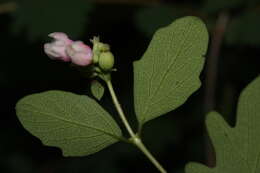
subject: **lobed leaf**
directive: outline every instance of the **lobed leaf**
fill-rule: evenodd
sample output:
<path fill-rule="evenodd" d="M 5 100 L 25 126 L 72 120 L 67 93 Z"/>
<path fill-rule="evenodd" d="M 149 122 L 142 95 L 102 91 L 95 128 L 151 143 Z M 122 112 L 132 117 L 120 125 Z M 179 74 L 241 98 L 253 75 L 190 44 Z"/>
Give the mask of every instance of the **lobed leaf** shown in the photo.
<path fill-rule="evenodd" d="M 185 17 L 175 21 L 169 26 L 159 29 L 155 34 L 147 50 L 144 54 L 142 58 L 134 63 L 134 95 L 135 109 L 138 120 L 141 125 L 150 120 L 177 108 L 179 106 L 184 103 L 191 94 L 200 87 L 200 83 L 199 76 L 203 66 L 208 43 L 208 32 L 203 22 L 196 17 Z"/>
<path fill-rule="evenodd" d="M 259 139 L 260 130 L 260 75 L 251 83 L 245 88 L 240 96 L 238 106 L 237 114 L 238 114 L 236 126 L 233 128 L 230 127 L 218 113 L 214 112 L 210 113 L 207 118 L 207 125 L 210 136 L 215 149 L 216 155 L 216 167 L 212 168 L 208 168 L 202 164 L 194 163 L 187 164 L 186 171 L 188 173 L 235 173 L 239 172 L 244 173 L 255 173 L 260 172 L 260 137 Z"/>
<path fill-rule="evenodd" d="M 24 127 L 32 134 L 40 139 L 45 145 L 58 147 L 62 149 L 64 156 L 85 156 L 96 152 L 118 141 L 121 135 L 121 131 L 117 124 L 105 110 L 92 99 L 86 96 L 77 95 L 69 92 L 57 91 L 48 91 L 42 93 L 30 95 L 22 99 L 17 103 L 16 110 L 19 119 Z"/>

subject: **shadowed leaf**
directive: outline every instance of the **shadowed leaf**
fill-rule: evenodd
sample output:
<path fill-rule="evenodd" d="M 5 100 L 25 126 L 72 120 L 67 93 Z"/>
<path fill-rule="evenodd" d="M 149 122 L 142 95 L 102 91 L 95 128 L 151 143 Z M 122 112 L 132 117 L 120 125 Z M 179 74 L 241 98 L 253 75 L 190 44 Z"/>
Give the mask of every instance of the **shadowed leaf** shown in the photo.
<path fill-rule="evenodd" d="M 259 139 L 260 130 L 260 75 L 251 83 L 244 89 L 239 99 L 237 114 L 237 122 L 234 128 L 230 127 L 225 121 L 218 113 L 214 112 L 210 113 L 207 118 L 207 125 L 210 136 L 215 149 L 216 155 L 216 167 L 212 168 L 208 168 L 201 164 L 197 164 L 191 163 L 187 165 L 186 169 L 186 173 L 235 173 L 239 172 L 244 173 L 255 173 L 260 172 L 260 137 Z"/>

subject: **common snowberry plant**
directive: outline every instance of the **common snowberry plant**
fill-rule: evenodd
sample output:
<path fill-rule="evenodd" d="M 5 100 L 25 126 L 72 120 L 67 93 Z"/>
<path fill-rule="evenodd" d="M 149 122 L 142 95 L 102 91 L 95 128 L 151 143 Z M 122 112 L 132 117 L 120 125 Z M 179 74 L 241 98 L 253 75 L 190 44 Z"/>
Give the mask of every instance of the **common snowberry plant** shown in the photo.
<path fill-rule="evenodd" d="M 90 73 L 89 77 L 94 78 L 98 78 L 105 83 L 111 95 L 112 100 L 118 113 L 128 133 L 127 136 L 122 135 L 121 129 L 105 109 L 104 110 L 97 102 L 102 98 L 104 91 L 104 86 L 98 81 L 92 82 L 90 87 L 93 95 L 96 99 L 92 99 L 86 95 L 78 95 L 73 93 L 61 91 L 49 91 L 35 94 L 22 98 L 17 104 L 16 109 L 18 117 L 25 128 L 33 135 L 41 139 L 42 143 L 49 146 L 53 146 L 61 148 L 64 156 L 84 156 L 95 153 L 116 142 L 121 141 L 129 143 L 134 145 L 144 153 L 147 157 L 161 173 L 167 172 L 153 156 L 143 143 L 141 134 L 143 125 L 149 121 L 166 113 L 175 109 L 184 103 L 190 95 L 200 87 L 200 83 L 199 76 L 203 67 L 208 43 L 208 33 L 206 28 L 202 21 L 195 17 L 185 17 L 175 21 L 168 26 L 160 29 L 155 33 L 149 46 L 141 59 L 134 63 L 134 107 L 137 118 L 139 124 L 138 129 L 133 129 L 129 123 L 126 115 L 121 107 L 113 88 L 111 80 L 111 73 L 115 71 L 114 66 L 115 59 L 110 49 L 109 45 L 101 42 L 98 37 L 94 37 L 91 41 L 93 45 L 92 48 L 80 41 L 73 41 L 64 33 L 53 33 L 49 35 L 54 41 L 44 44 L 44 49 L 46 53 L 51 59 L 70 62 L 76 66 L 87 69 Z M 258 154 L 254 153 L 250 149 L 259 145 L 260 141 L 253 142 L 257 136 L 256 131 L 250 130 L 260 126 L 260 117 L 255 114 L 260 112 L 260 107 L 259 102 L 255 102 L 253 107 L 242 105 L 246 103 L 241 103 L 242 107 L 239 111 L 240 117 L 238 126 L 233 130 L 226 126 L 216 113 L 209 114 L 208 123 L 210 133 L 216 146 L 217 155 L 218 168 L 212 170 L 203 166 L 195 164 L 189 164 L 187 168 L 187 172 L 199 173 L 214 172 L 230 173 L 231 168 L 225 171 L 227 162 L 233 159 L 241 158 L 236 168 L 237 172 L 246 164 L 245 159 L 250 163 L 255 163 L 253 167 L 247 168 L 253 171 L 260 169 L 260 166 L 254 166 L 259 164 L 260 148 L 258 147 Z M 253 100 L 259 100 L 260 81 L 259 78 L 255 82 L 250 85 L 243 95 L 241 102 L 245 102 L 252 97 L 258 97 Z M 224 154 L 229 151 L 233 153 L 235 157 L 228 157 Z M 244 142 L 238 147 L 238 142 L 251 140 L 251 143 Z M 259 111 L 250 113 L 251 108 Z M 245 132 L 243 137 L 238 135 L 243 131 Z M 240 147 L 244 149 L 239 152 L 237 151 Z M 247 118 L 241 116 L 250 116 L 255 117 Z M 251 153 L 255 157 L 248 157 Z"/>

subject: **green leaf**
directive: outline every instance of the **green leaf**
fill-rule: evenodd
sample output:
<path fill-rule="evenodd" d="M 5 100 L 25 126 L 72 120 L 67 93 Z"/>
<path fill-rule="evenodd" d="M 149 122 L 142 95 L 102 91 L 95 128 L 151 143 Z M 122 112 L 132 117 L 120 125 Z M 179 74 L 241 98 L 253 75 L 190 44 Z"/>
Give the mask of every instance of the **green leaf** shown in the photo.
<path fill-rule="evenodd" d="M 95 80 L 91 82 L 91 91 L 94 97 L 98 100 L 99 100 L 103 97 L 104 93 L 104 89 L 105 91 L 104 87 L 99 81 Z"/>
<path fill-rule="evenodd" d="M 61 0 L 17 0 L 18 9 L 13 13 L 14 22 L 12 26 L 15 33 L 20 33 L 26 30 L 30 40 L 34 41 L 38 39 L 45 38 L 49 33 L 56 32 L 63 32 L 67 33 L 71 37 L 77 37 L 81 35 L 85 30 L 85 26 L 88 19 L 87 13 L 91 11 L 93 5 L 90 1 L 82 0 L 67 1 Z"/>
<path fill-rule="evenodd" d="M 146 122 L 161 115 L 173 110 L 185 102 L 192 93 L 200 87 L 200 83 L 199 76 L 203 66 L 208 43 L 208 35 L 206 27 L 201 20 L 195 17 L 186 17 L 177 20 L 168 26 L 160 29 L 156 32 L 147 50 L 141 59 L 135 62 L 134 63 L 134 97 L 135 109 L 138 120 L 141 125 Z"/>
<path fill-rule="evenodd" d="M 230 127 L 219 114 L 214 112 L 209 114 L 207 118 L 207 124 L 208 130 L 214 146 L 216 154 L 216 168 L 209 168 L 201 164 L 195 163 L 191 163 L 187 165 L 186 170 L 187 173 L 235 173 L 239 172 L 244 173 L 256 173 L 260 172 L 260 140 L 259 136 L 260 132 L 260 115 L 259 117 L 260 109 L 260 75 L 251 83 L 244 89 L 239 99 L 237 114 L 237 122 L 234 128 Z"/>
<path fill-rule="evenodd" d="M 86 96 L 77 95 L 69 92 L 55 91 L 50 91 L 31 95 L 22 99 L 17 103 L 16 110 L 19 119 L 25 128 L 35 136 L 41 139 L 44 145 L 55 146 L 61 148 L 64 156 L 85 156 L 96 152 L 118 141 L 121 135 L 121 131 L 117 124 L 105 110 L 92 99 Z"/>

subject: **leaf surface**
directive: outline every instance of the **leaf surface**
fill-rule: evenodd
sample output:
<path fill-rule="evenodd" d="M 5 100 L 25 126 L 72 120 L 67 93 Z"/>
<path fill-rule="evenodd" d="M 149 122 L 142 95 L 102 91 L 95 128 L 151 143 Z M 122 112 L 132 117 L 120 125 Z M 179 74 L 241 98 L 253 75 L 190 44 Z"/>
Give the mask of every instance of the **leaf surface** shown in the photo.
<path fill-rule="evenodd" d="M 22 99 L 17 103 L 16 110 L 19 119 L 23 125 L 30 133 L 39 138 L 40 138 L 44 145 L 55 146 L 61 148 L 64 156 L 85 156 L 96 152 L 118 141 L 121 135 L 121 131 L 117 124 L 105 110 L 92 99 L 86 96 L 77 95 L 69 92 L 57 91 L 50 91 L 31 95 Z"/>
<path fill-rule="evenodd" d="M 91 92 L 96 99 L 99 100 L 103 97 L 105 88 L 104 87 L 99 81 L 95 80 L 91 82 Z"/>
<path fill-rule="evenodd" d="M 260 76 L 259 76 L 245 88 L 240 96 L 238 105 L 237 114 L 237 122 L 234 128 L 230 127 L 225 121 L 218 113 L 214 112 L 209 114 L 207 118 L 207 125 L 210 136 L 215 149 L 216 155 L 216 167 L 212 168 L 209 168 L 201 164 L 195 163 L 189 163 L 186 168 L 186 173 L 252 173 L 256 173 L 260 172 L 260 105 Z"/>
<path fill-rule="evenodd" d="M 142 58 L 134 63 L 134 95 L 135 109 L 138 120 L 141 124 L 177 108 L 179 106 L 184 103 L 191 94 L 200 87 L 200 83 L 199 76 L 203 66 L 208 43 L 208 32 L 203 22 L 199 19 L 195 17 L 186 17 L 177 20 L 168 26 L 160 29 L 156 32 L 147 50 L 144 54 Z"/>

